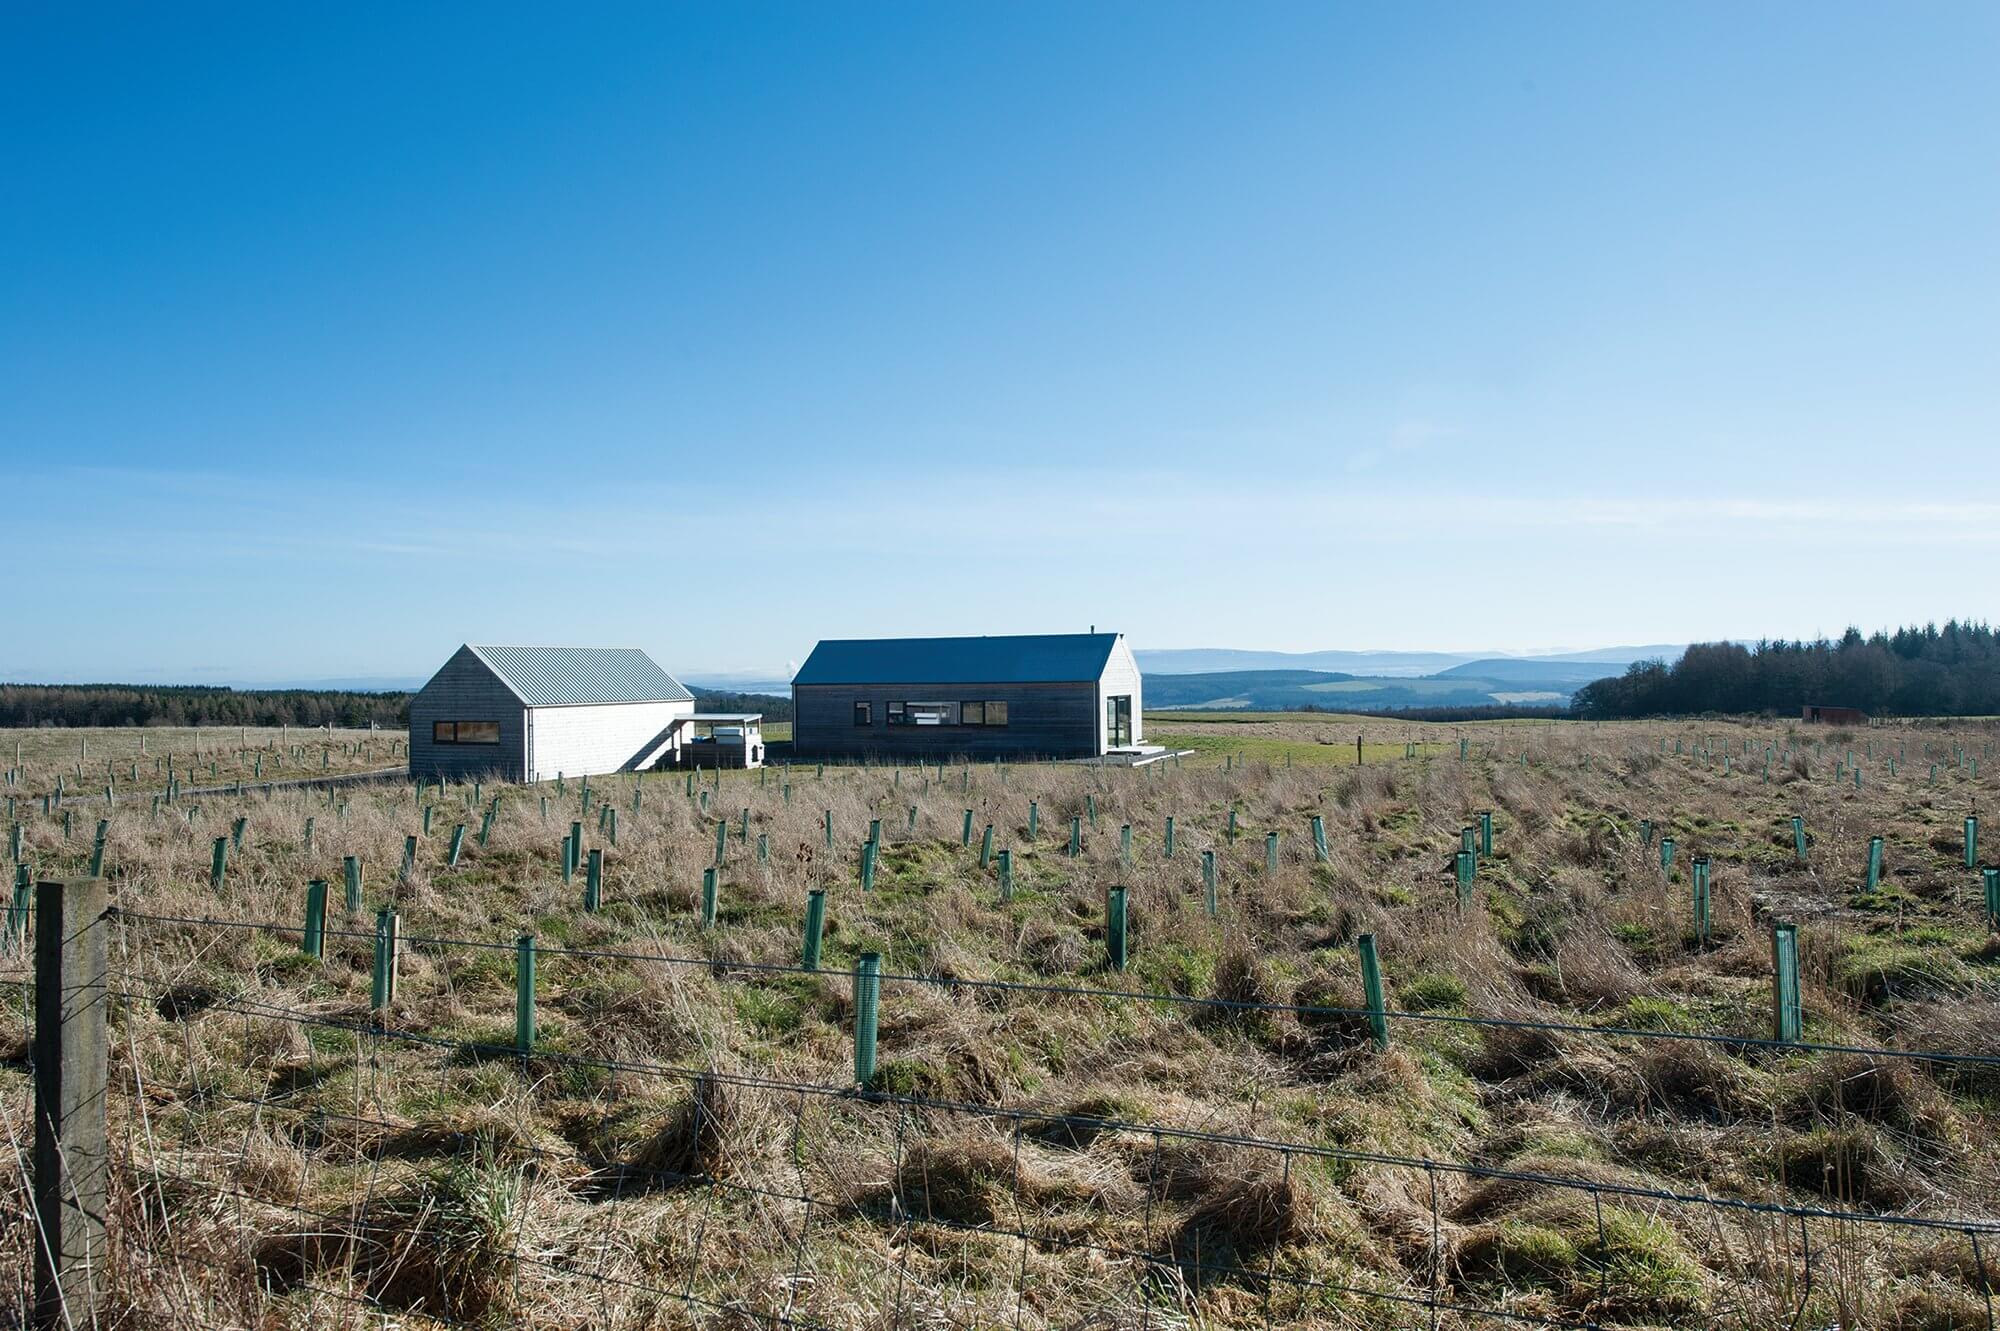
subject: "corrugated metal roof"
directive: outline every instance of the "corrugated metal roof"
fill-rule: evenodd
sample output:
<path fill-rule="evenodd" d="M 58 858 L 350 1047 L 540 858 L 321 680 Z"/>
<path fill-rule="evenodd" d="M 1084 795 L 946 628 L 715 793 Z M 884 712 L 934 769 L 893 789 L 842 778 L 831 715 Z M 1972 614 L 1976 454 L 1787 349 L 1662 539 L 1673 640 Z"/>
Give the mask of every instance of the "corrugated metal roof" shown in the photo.
<path fill-rule="evenodd" d="M 793 684 L 918 684 L 1076 682 L 1098 680 L 1120 635 L 1103 633 L 860 640 L 821 640 L 793 679 Z"/>
<path fill-rule="evenodd" d="M 659 701 L 691 701 L 694 695 L 653 661 L 643 650 L 628 648 L 592 648 L 568 646 L 466 645 L 528 706 L 542 706 Z"/>

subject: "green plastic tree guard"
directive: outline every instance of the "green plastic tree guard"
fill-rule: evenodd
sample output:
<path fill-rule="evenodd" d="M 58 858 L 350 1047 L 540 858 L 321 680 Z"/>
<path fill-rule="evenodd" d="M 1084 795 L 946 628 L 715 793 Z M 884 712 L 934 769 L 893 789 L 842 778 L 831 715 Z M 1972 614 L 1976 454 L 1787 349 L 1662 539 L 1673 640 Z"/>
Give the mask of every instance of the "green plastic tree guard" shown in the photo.
<path fill-rule="evenodd" d="M 1373 933 L 1362 933 L 1357 938 L 1357 947 L 1359 951 L 1365 1004 L 1368 1012 L 1368 1022 L 1374 1044 L 1378 1050 L 1385 1050 L 1390 1046 L 1386 1006 L 1377 953 L 1376 941 Z"/>
<path fill-rule="evenodd" d="M 1086 807 L 1088 819 L 1094 830 L 1097 823 L 1097 811 L 1094 794 L 1086 792 Z"/>
<path fill-rule="evenodd" d="M 398 944 L 398 926 L 397 913 L 392 907 L 384 906 L 377 911 L 371 991 L 371 1009 L 377 1011 L 384 1010 L 393 1004 L 395 998 Z"/>
<path fill-rule="evenodd" d="M 873 890 L 877 857 L 877 843 L 870 841 L 863 843 L 860 849 L 859 872 L 861 889 L 865 892 Z"/>
<path fill-rule="evenodd" d="M 1476 876 L 1476 856 L 1470 850 L 1460 849 L 1454 855 L 1454 866 L 1458 909 L 1462 912 L 1466 906 L 1470 904 L 1473 884 Z"/>
<path fill-rule="evenodd" d="M 982 871 L 989 866 L 993 852 L 994 827 L 989 823 L 984 826 L 981 842 L 981 847 L 979 857 L 979 866 Z"/>
<path fill-rule="evenodd" d="M 1325 862 L 1329 860 L 1330 854 L 1326 838 L 1323 816 L 1319 814 L 1312 814 L 1310 818 L 1311 837 L 1316 861 Z"/>
<path fill-rule="evenodd" d="M 465 823 L 459 823 L 454 826 L 449 845 L 447 861 L 447 867 L 456 868 L 460 861 L 467 829 Z"/>
<path fill-rule="evenodd" d="M 1080 856 L 1082 841 L 1081 834 L 1082 818 L 1073 816 L 1067 854 L 1073 858 Z"/>
<path fill-rule="evenodd" d="M 309 858 L 313 853 L 313 842 L 315 826 L 315 818 L 307 815 L 304 822 L 303 836 L 302 841 L 303 853 Z M 154 808 L 157 813 L 157 801 Z"/>
<path fill-rule="evenodd" d="M 327 883 L 323 880 L 316 879 L 308 881 L 304 924 L 301 941 L 301 951 L 306 955 L 318 958 L 323 956 L 327 891 Z"/>
<path fill-rule="evenodd" d="M 573 868 L 574 860 L 572 852 L 573 844 L 570 838 L 566 836 L 562 839 L 559 854 L 561 877 L 564 885 L 569 885 L 573 879 Z"/>
<path fill-rule="evenodd" d="M 1660 843 L 1660 860 L 1662 872 L 1671 873 L 1676 843 L 1673 837 L 1663 837 Z"/>
<path fill-rule="evenodd" d="M 805 970 L 819 970 L 822 947 L 825 908 L 825 893 L 823 889 L 814 889 L 809 892 L 805 919 L 802 955 L 802 965 Z"/>
<path fill-rule="evenodd" d="M 1176 843 L 1176 821 L 1173 815 L 1166 816 L 1163 839 L 1163 858 L 1170 860 L 1174 857 Z"/>
<path fill-rule="evenodd" d="M 583 899 L 584 909 L 588 912 L 595 912 L 601 908 L 602 876 L 602 849 L 594 848 L 589 851 L 586 869 L 586 882 Z"/>
<path fill-rule="evenodd" d="M 769 864 L 769 854 L 768 833 L 759 833 L 757 837 L 757 859 L 760 864 Z"/>
<path fill-rule="evenodd" d="M 1280 835 L 1277 831 L 1267 833 L 1265 844 L 1265 867 L 1267 874 L 1276 874 L 1279 864 Z"/>
<path fill-rule="evenodd" d="M 93 840 L 93 848 L 89 864 L 89 877 L 102 877 L 107 840 L 110 824 L 109 819 L 100 819 L 97 823 Z"/>
<path fill-rule="evenodd" d="M 1773 1039 L 1780 1043 L 1798 1043 L 1802 1034 L 1802 1002 L 1799 975 L 1799 961 L 1796 926 L 1790 923 L 1778 923 L 1773 925 L 1772 944 L 1774 979 L 1774 1014 Z"/>
<path fill-rule="evenodd" d="M 1038 802 L 1030 800 L 1027 827 L 1027 835 L 1031 841 L 1036 839 L 1038 835 Z"/>
<path fill-rule="evenodd" d="M 214 839 L 212 851 L 211 880 L 211 890 L 218 890 L 222 887 L 225 876 L 229 849 L 227 837 L 219 837 Z"/>
<path fill-rule="evenodd" d="M 1120 825 L 1120 861 L 1121 865 L 1129 866 L 1131 862 L 1132 842 L 1132 831 L 1130 823 Z"/>
<path fill-rule="evenodd" d="M 971 842 L 974 816 L 974 810 L 967 808 L 963 812 L 961 843 L 962 847 L 969 847 Z"/>
<path fill-rule="evenodd" d="M 342 862 L 343 872 L 345 909 L 350 912 L 358 911 L 361 907 L 361 864 L 358 857 L 350 855 L 344 857 Z"/>
<path fill-rule="evenodd" d="M 523 932 L 516 940 L 516 1004 L 515 1045 L 517 1053 L 524 1056 L 532 1052 L 536 1036 L 535 990 L 536 978 L 536 951 L 533 935 Z"/>
<path fill-rule="evenodd" d="M 830 853 L 833 848 L 833 822 L 830 808 L 824 811 L 823 820 L 823 836 L 825 849 Z"/>
<path fill-rule="evenodd" d="M 713 927 L 717 922 L 718 897 L 717 870 L 711 866 L 704 870 L 702 892 L 702 922 L 704 926 Z"/>
<path fill-rule="evenodd" d="M 999 883 L 1000 899 L 1004 902 L 1010 902 L 1013 897 L 1013 877 L 1012 854 L 1010 849 L 1003 849 L 997 852 L 997 868 Z"/>
<path fill-rule="evenodd" d="M 1978 849 L 1978 819 L 1976 815 L 1968 815 L 1964 821 L 1964 857 L 1965 867 L 1972 868 L 1976 864 Z"/>
<path fill-rule="evenodd" d="M 1881 877 L 1883 853 L 1883 838 L 1879 836 L 1872 836 L 1868 846 L 1866 887 L 1871 893 L 1879 886 Z"/>
<path fill-rule="evenodd" d="M 1711 863 L 1709 857 L 1701 856 L 1691 860 L 1692 902 L 1695 941 L 1698 948 L 1706 949 L 1709 945 L 1711 934 L 1711 892 L 1710 883 Z"/>
<path fill-rule="evenodd" d="M 728 834 L 728 825 L 726 820 L 718 820 L 716 828 L 714 855 L 713 863 L 719 866 L 725 863 Z"/>
<path fill-rule="evenodd" d="M 1989 930 L 2000 930 L 2000 867 L 1986 866 L 1981 869 L 1983 887 L 1986 922 Z"/>
<path fill-rule="evenodd" d="M 247 818 L 239 816 L 233 821 L 231 831 L 231 848 L 235 851 L 241 851 L 244 834 L 247 827 Z"/>
<path fill-rule="evenodd" d="M 1108 890 L 1106 908 L 1106 933 L 1107 959 L 1114 970 L 1122 972 L 1126 968 L 1128 947 L 1128 917 L 1127 888 L 1115 885 Z"/>
<path fill-rule="evenodd" d="M 1490 809 L 1480 811 L 1478 817 L 1480 832 L 1480 852 L 1483 857 L 1490 858 L 1493 852 L 1493 813 Z"/>
<path fill-rule="evenodd" d="M 877 1030 L 880 989 L 880 954 L 871 952 L 859 958 L 853 976 L 853 996 L 855 1015 L 855 1084 L 864 1090 L 873 1086 L 876 1070 Z"/>
<path fill-rule="evenodd" d="M 427 836 L 431 835 L 434 806 L 426 804 L 422 810 L 422 835 Z"/>
<path fill-rule="evenodd" d="M 1213 849 L 1204 849 L 1201 853 L 1201 857 L 1205 912 L 1211 919 L 1217 915 L 1216 866 L 1216 857 Z"/>

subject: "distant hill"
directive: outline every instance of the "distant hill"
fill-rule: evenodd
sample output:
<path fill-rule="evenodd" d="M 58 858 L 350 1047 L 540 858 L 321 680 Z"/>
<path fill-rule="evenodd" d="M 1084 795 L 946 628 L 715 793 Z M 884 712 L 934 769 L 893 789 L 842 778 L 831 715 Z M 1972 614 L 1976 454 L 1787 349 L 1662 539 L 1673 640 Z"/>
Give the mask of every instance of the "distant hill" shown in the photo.
<path fill-rule="evenodd" d="M 1462 678 L 1495 681 L 1537 688 L 1570 691 L 1590 682 L 1622 673 L 1624 666 L 1586 662 L 1553 661 L 1527 658 L 1486 658 L 1442 671 L 1432 677 L 1441 679 Z"/>
<path fill-rule="evenodd" d="M 1253 650 L 1198 648 L 1186 649 L 1134 650 L 1137 661 L 1144 674 L 1183 674 L 1252 671 L 1324 671 L 1357 675 L 1418 676 L 1437 672 L 1473 659 L 1472 653 L 1361 651 L 1335 650 L 1294 653 Z"/>
<path fill-rule="evenodd" d="M 1673 662 L 1684 649 L 1673 645 L 1598 648 L 1580 652 L 1511 656 L 1488 652 L 1407 652 L 1352 650 L 1331 650 L 1296 653 L 1212 648 L 1135 650 L 1135 657 L 1145 675 L 1198 674 L 1251 671 L 1323 671 L 1361 677 L 1425 678 L 1479 666 L 1481 675 L 1494 675 L 1502 668 L 1540 664 L 1609 667 L 1577 678 L 1578 683 L 1620 672 L 1633 661 L 1657 659 Z M 1505 678 L 1533 680 L 1541 676 L 1509 674 Z"/>
<path fill-rule="evenodd" d="M 1453 673 L 1424 677 L 1362 676 L 1311 670 L 1257 670 L 1144 675 L 1144 706 L 1148 711 L 1179 710 L 1371 710 L 1414 708 L 1465 708 L 1501 705 L 1566 705 L 1575 685 Z"/>

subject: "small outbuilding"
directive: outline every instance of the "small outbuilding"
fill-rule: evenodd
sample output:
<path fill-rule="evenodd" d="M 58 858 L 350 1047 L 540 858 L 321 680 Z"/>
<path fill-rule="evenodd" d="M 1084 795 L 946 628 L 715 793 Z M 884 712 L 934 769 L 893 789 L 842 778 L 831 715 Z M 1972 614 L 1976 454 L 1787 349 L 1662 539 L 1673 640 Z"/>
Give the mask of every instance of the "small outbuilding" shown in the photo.
<path fill-rule="evenodd" d="M 1122 633 L 819 641 L 793 680 L 794 748 L 800 755 L 941 760 L 956 758 L 1089 757 L 1142 747 L 1141 675 Z"/>
<path fill-rule="evenodd" d="M 479 776 L 526 782 L 639 770 L 675 760 L 695 713 L 694 695 L 639 649 L 469 644 L 461 647 L 411 699 L 409 753 L 412 776 L 461 778 Z"/>
<path fill-rule="evenodd" d="M 1802 720 L 1807 723 L 1813 723 L 1854 726 L 1865 726 L 1869 724 L 1869 716 L 1862 710 L 1850 707 L 1815 705 L 1803 705 L 1802 710 Z"/>

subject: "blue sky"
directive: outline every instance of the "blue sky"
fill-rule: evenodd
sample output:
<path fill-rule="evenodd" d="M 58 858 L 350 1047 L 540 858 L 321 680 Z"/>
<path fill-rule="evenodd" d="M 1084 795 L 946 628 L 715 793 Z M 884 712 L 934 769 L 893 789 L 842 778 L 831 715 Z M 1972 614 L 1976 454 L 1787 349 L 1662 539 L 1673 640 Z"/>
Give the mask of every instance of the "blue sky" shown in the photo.
<path fill-rule="evenodd" d="M 2000 549 L 2000 6 L 1779 5 L 743 5 L 588 7 L 9 6 L 0 16 L 0 442 L 9 569 L 0 621 L 0 679 L 273 679 L 422 674 L 466 639 L 640 644 L 679 673 L 784 669 L 821 636 L 1122 628 L 1142 647 L 1513 649 L 1807 633 L 1994 612 Z"/>

